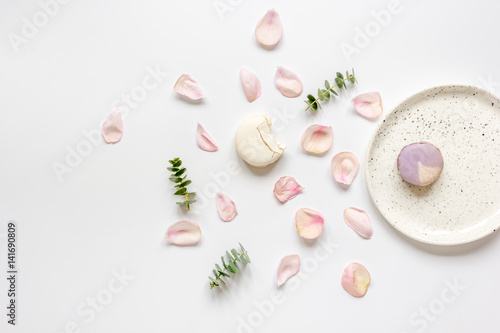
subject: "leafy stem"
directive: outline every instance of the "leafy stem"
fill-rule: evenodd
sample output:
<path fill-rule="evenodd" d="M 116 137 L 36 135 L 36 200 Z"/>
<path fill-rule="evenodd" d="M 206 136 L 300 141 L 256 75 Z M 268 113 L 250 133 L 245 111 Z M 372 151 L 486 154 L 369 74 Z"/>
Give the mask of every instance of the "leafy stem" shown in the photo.
<path fill-rule="evenodd" d="M 357 83 L 357 80 L 355 76 L 354 69 L 352 69 L 352 74 L 349 73 L 349 71 L 346 71 L 346 76 L 339 72 L 337 72 L 334 81 L 336 85 L 330 86 L 329 80 L 325 80 L 325 89 L 318 88 L 318 97 L 316 98 L 311 94 L 307 95 L 307 100 L 305 100 L 306 104 L 308 105 L 305 111 L 309 110 L 310 108 L 316 112 L 321 106 L 320 101 L 329 100 L 332 95 L 338 96 L 338 94 L 333 88 L 337 87 L 341 90 L 343 88 L 347 90 L 347 81 L 353 84 Z"/>
<path fill-rule="evenodd" d="M 228 250 L 225 254 L 228 260 L 228 263 L 225 262 L 224 256 L 221 256 L 222 269 L 218 264 L 215 264 L 215 269 L 212 270 L 213 276 L 209 276 L 210 284 L 210 289 L 213 289 L 214 287 L 218 287 L 223 283 L 225 286 L 225 281 L 221 278 L 225 277 L 226 279 L 231 277 L 229 273 L 237 274 L 240 270 L 237 265 L 237 261 L 245 265 L 251 263 L 250 259 L 247 252 L 239 242 L 241 253 L 240 253 L 234 249 L 231 250 L 231 254 Z"/>
<path fill-rule="evenodd" d="M 186 168 L 181 168 L 182 162 L 178 157 L 168 161 L 172 166 L 167 168 L 172 173 L 169 180 L 177 185 L 173 187 L 177 189 L 174 195 L 179 195 L 184 196 L 185 200 L 180 202 L 175 202 L 179 205 L 187 206 L 188 210 L 190 210 L 190 204 L 191 204 L 197 201 L 194 199 L 190 199 L 189 196 L 194 197 L 195 192 L 188 192 L 187 185 L 191 184 L 191 180 L 186 179 L 187 177 L 186 173 Z"/>

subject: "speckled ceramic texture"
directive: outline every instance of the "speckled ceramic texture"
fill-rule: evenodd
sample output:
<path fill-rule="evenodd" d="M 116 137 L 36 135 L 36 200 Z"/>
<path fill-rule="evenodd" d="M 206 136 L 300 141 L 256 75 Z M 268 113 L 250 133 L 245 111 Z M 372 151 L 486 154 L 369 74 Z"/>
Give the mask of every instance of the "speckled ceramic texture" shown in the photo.
<path fill-rule="evenodd" d="M 405 235 L 422 242 L 440 245 L 451 245 L 467 243 L 485 236 L 497 230 L 500 224 L 500 101 L 498 97 L 484 90 L 473 86 L 452 85 L 431 88 L 410 97 L 393 109 L 378 126 L 368 147 L 366 167 L 367 185 L 373 201 L 381 213 L 390 224 Z M 432 143 L 440 149 L 443 156 L 444 166 L 442 173 L 435 183 L 424 187 L 414 186 L 404 181 L 397 169 L 397 158 L 402 148 L 409 143 L 424 141 Z"/>

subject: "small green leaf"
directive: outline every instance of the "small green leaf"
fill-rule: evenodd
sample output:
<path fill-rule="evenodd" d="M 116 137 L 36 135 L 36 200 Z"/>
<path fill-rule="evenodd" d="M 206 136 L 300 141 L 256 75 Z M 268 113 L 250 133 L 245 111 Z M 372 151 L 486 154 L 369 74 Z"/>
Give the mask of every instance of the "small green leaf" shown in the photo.
<path fill-rule="evenodd" d="M 176 161 L 173 165 L 173 167 L 177 167 L 181 166 L 182 162 L 183 161 L 180 160 Z"/>
<path fill-rule="evenodd" d="M 226 264 L 223 256 L 221 256 L 221 260 L 223 264 L 224 267 L 228 267 L 227 266 Z"/>
<path fill-rule="evenodd" d="M 194 199 L 192 200 L 187 200 L 183 202 L 183 204 L 188 205 L 192 204 L 197 201 Z"/>
<path fill-rule="evenodd" d="M 231 252 L 235 259 L 239 261 L 239 255 L 235 249 L 232 249 Z"/>
<path fill-rule="evenodd" d="M 328 91 L 330 89 L 330 85 L 328 81 L 329 80 L 325 80 L 325 86 Z"/>
<path fill-rule="evenodd" d="M 186 193 L 187 189 L 186 188 L 182 188 L 178 190 L 173 194 L 176 195 L 184 195 Z"/>
<path fill-rule="evenodd" d="M 318 105 L 316 101 L 315 103 L 311 104 L 311 108 L 315 111 L 317 111 L 318 107 Z"/>
<path fill-rule="evenodd" d="M 228 251 L 226 251 L 226 255 L 229 261 L 231 262 L 233 259 L 234 261 L 234 259 Z"/>
<path fill-rule="evenodd" d="M 230 275 L 222 271 L 219 271 L 219 272 L 221 275 L 226 277 L 228 278 L 232 277 Z"/>
<path fill-rule="evenodd" d="M 212 271 L 216 279 L 218 279 L 219 276 L 218 275 L 215 269 L 212 270 Z"/>
<path fill-rule="evenodd" d="M 322 94 L 320 89 L 318 89 L 318 96 L 321 101 L 325 101 L 323 100 L 325 99 L 323 94 Z"/>
<path fill-rule="evenodd" d="M 338 96 L 338 94 L 335 90 L 331 90 L 331 91 L 334 95 Z"/>
<path fill-rule="evenodd" d="M 341 88 L 342 88 L 342 87 L 344 83 L 344 82 L 341 78 L 337 77 L 336 79 L 335 77 L 335 81 L 338 87 Z"/>
<path fill-rule="evenodd" d="M 208 277 L 211 282 L 215 282 L 215 280 L 210 276 Z"/>
<path fill-rule="evenodd" d="M 235 274 L 239 272 L 239 270 L 237 266 L 231 261 L 230 263 L 229 261 L 229 265 Z"/>
<path fill-rule="evenodd" d="M 342 73 L 338 72 L 336 74 L 338 79 L 339 78 L 342 80 L 344 80 L 344 77 Z"/>
<path fill-rule="evenodd" d="M 183 187 L 185 187 L 193 182 L 191 180 L 187 180 L 183 182 L 178 186 Z"/>
<path fill-rule="evenodd" d="M 226 283 L 223 281 L 225 280 L 219 279 L 220 282 L 225 285 Z"/>
<path fill-rule="evenodd" d="M 325 95 L 325 99 L 328 100 L 330 99 L 330 92 L 326 92 Z"/>
<path fill-rule="evenodd" d="M 215 266 L 218 272 L 219 271 L 220 272 L 221 270 L 222 272 L 222 270 L 218 264 L 215 264 Z"/>
<path fill-rule="evenodd" d="M 308 100 L 312 103 L 317 99 L 312 95 L 310 94 L 308 95 L 307 96 Z"/>
<path fill-rule="evenodd" d="M 168 179 L 171 181 L 175 183 L 181 182 L 182 180 L 182 178 L 174 176 L 172 176 Z"/>
<path fill-rule="evenodd" d="M 175 176 L 179 177 L 180 176 L 186 171 L 186 168 L 183 168 L 179 170 L 175 173 Z"/>
<path fill-rule="evenodd" d="M 179 169 L 178 168 L 168 167 L 167 166 L 167 170 L 171 171 L 172 172 L 177 172 Z"/>

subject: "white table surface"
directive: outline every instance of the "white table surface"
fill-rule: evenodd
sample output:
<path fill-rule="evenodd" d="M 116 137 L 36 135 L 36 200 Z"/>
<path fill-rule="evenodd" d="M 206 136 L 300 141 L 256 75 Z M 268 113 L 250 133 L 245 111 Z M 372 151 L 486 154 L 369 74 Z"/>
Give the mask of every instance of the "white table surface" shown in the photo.
<path fill-rule="evenodd" d="M 367 192 L 364 169 L 347 191 L 334 184 L 330 171 L 330 158 L 339 151 L 355 151 L 364 166 L 366 148 L 376 123 L 357 116 L 349 102 L 355 94 L 376 90 L 382 94 L 386 113 L 404 98 L 431 85 L 465 83 L 500 92 L 500 79 L 498 37 L 500 4 L 489 1 L 374 1 L 366 2 L 342 1 L 206 1 L 75 1 L 48 7 L 50 18 L 36 1 L 0 2 L 0 268 L 2 277 L 6 274 L 6 226 L 9 219 L 18 222 L 18 273 L 17 326 L 6 324 L 7 280 L 0 278 L 1 332 L 302 332 L 496 332 L 500 329 L 499 242 L 498 234 L 464 246 L 444 247 L 423 245 L 400 234 L 379 215 Z M 289 147 L 276 165 L 260 170 L 251 169 L 237 157 L 233 140 L 237 125 L 247 116 L 266 113 L 275 117 L 275 135 Z M 303 97 L 322 86 L 323 81 L 354 66 L 360 83 L 315 114 L 304 111 Z M 253 261 L 223 290 L 210 290 L 207 277 L 223 252 L 240 243 L 245 245 Z M 200 197 L 189 214 L 177 209 L 166 169 L 168 160 L 180 156 Z M 113 106 L 121 106 L 127 114 L 123 139 L 117 145 L 91 144 L 83 133 L 96 131 Z M 300 147 L 300 134 L 313 123 L 332 124 L 335 137 L 332 149 L 322 158 L 305 154 Z M 256 43 L 253 32 L 257 21 L 272 7 L 279 12 L 284 28 L 283 38 L 275 50 L 265 50 Z M 322 212 L 327 220 L 324 233 L 316 242 L 307 243 L 299 238 L 294 223 L 294 212 L 304 206 Z M 340 285 L 341 270 L 352 260 L 364 264 L 373 278 L 365 298 L 352 298 Z M 169 225 L 187 217 L 200 223 L 203 240 L 195 247 L 168 246 L 163 235 Z M 273 83 L 278 64 L 294 69 L 303 80 L 304 92 L 298 99 L 283 98 Z M 344 224 L 342 212 L 349 205 L 364 208 L 372 218 L 375 235 L 365 241 Z M 208 96 L 201 104 L 189 104 L 174 95 L 173 84 L 185 72 L 198 81 Z M 280 258 L 290 253 L 302 256 L 302 273 L 278 290 L 274 277 Z M 276 179 L 291 174 L 306 188 L 303 194 L 282 206 L 271 193 Z M 260 99 L 248 104 L 239 81 L 240 65 L 251 67 L 261 79 L 263 90 Z M 226 224 L 218 218 L 212 194 L 215 188 L 231 195 L 240 212 L 234 221 Z M 199 121 L 219 143 L 219 151 L 210 154 L 196 147 L 195 130 Z M 53 165 L 66 164 L 69 150 L 92 150 L 58 176 Z M 397 8 L 381 29 L 371 12 Z M 365 28 L 373 29 L 365 46 L 354 40 Z M 359 50 L 347 58 L 340 46 L 350 44 Z M 27 24 L 35 19 L 39 27 L 30 31 Z M 128 106 L 122 96 L 136 94 Z M 148 76 L 157 71 L 157 81 Z M 140 88 L 145 81 L 151 90 Z"/>

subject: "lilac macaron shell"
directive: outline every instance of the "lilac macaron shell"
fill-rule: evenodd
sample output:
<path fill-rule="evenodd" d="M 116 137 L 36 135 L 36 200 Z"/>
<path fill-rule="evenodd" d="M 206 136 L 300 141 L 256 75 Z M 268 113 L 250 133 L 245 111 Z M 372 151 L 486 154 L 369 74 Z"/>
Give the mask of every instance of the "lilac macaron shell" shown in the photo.
<path fill-rule="evenodd" d="M 437 180 L 443 167 L 443 160 L 442 155 L 438 148 L 432 144 L 425 142 L 421 142 L 417 143 L 413 143 L 404 147 L 399 154 L 397 163 L 399 171 L 404 180 L 414 185 L 421 186 L 425 186 L 430 184 Z"/>

